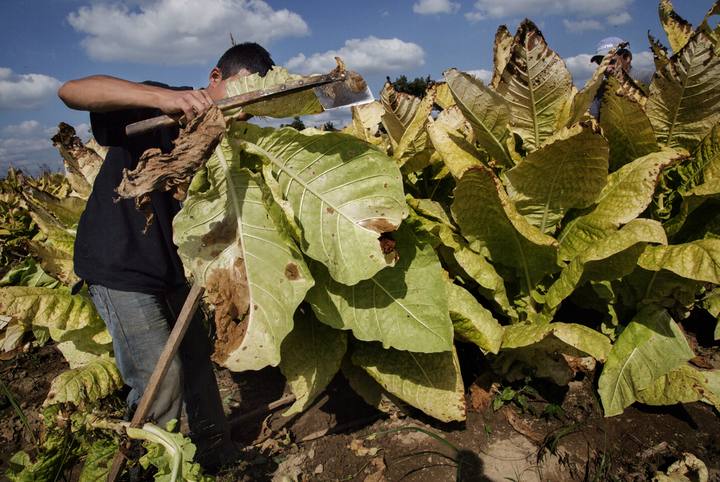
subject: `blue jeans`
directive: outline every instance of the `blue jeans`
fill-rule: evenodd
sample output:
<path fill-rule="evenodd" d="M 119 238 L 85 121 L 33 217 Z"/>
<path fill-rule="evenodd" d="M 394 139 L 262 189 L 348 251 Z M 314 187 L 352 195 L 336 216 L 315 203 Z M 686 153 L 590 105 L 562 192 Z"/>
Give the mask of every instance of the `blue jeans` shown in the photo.
<path fill-rule="evenodd" d="M 97 284 L 89 285 L 89 291 L 97 311 L 104 320 L 112 337 L 114 354 L 120 372 L 125 382 L 131 389 L 127 400 L 131 411 L 138 404 L 170 333 L 171 327 L 179 314 L 189 290 L 187 286 L 163 295 L 113 290 Z M 232 443 L 211 361 L 211 346 L 200 315 L 196 313 L 160 387 L 156 399 L 151 407 L 149 418 L 156 421 L 162 428 L 172 419 L 179 420 L 184 399 L 192 439 L 196 443 L 199 453 L 215 450 Z"/>

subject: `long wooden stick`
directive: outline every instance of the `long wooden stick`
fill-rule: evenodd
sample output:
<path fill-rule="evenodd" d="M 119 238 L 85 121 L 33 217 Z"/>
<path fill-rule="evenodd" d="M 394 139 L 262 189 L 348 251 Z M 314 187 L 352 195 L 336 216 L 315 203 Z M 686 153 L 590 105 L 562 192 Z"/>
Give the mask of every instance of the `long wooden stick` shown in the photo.
<path fill-rule="evenodd" d="M 161 384 L 180 345 L 200 302 L 204 288 L 198 284 L 193 284 L 174 326 L 165 345 L 131 421 L 130 426 L 138 428 L 142 426 L 157 395 Z M 114 458 L 107 478 L 107 482 L 115 482 L 124 468 L 126 458 L 120 449 Z"/>
<path fill-rule="evenodd" d="M 345 73 L 330 73 L 332 74 L 315 75 L 277 85 L 267 89 L 253 91 L 219 100 L 216 104 L 222 111 L 230 110 L 290 93 L 305 90 L 334 82 L 345 80 Z M 163 115 L 130 124 L 126 126 L 126 135 L 132 136 L 163 127 L 176 125 L 179 121 L 180 117 L 173 117 L 166 115 Z"/>

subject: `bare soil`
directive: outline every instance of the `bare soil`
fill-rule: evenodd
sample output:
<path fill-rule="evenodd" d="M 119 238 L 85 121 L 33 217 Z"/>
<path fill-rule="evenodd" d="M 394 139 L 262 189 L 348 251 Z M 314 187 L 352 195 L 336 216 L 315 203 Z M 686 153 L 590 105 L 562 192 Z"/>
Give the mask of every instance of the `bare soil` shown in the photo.
<path fill-rule="evenodd" d="M 538 382 L 524 409 L 512 401 L 495 411 L 491 404 L 498 385 L 487 376 L 468 384 L 468 420 L 464 424 L 440 424 L 411 409 L 387 415 L 367 405 L 353 393 L 342 376 L 337 376 L 328 389 L 306 413 L 290 418 L 282 417 L 283 407 L 268 411 L 261 408 L 286 396 L 284 380 L 278 369 L 239 374 L 218 370 L 221 394 L 233 427 L 233 437 L 243 448 L 243 460 L 218 474 L 218 481 L 434 481 L 605 481 L 649 481 L 657 470 L 664 470 L 688 451 L 708 465 L 710 481 L 720 481 L 720 416 L 708 405 L 697 403 L 667 407 L 632 406 L 619 417 L 604 418 L 593 390 L 593 376 L 581 376 L 564 389 Z M 0 376 L 27 417 L 29 426 L 37 436 L 40 428 L 39 411 L 53 377 L 68 368 L 59 353 L 50 345 L 0 362 Z M 0 472 L 5 471 L 7 459 L 17 450 L 32 448 L 32 437 L 5 395 L 0 396 Z"/>
<path fill-rule="evenodd" d="M 43 402 L 49 390 L 51 381 L 58 375 L 68 369 L 68 365 L 59 351 L 52 344 L 23 353 L 21 348 L 14 352 L 0 354 L 0 381 L 9 392 L 9 396 L 0 385 L 0 480 L 5 480 L 3 475 L 7 467 L 7 462 L 14 453 L 20 450 L 31 451 L 34 446 L 34 441 L 40 437 L 43 424 L 40 418 Z M 27 426 L 23 420 L 23 416 L 27 421 Z"/>

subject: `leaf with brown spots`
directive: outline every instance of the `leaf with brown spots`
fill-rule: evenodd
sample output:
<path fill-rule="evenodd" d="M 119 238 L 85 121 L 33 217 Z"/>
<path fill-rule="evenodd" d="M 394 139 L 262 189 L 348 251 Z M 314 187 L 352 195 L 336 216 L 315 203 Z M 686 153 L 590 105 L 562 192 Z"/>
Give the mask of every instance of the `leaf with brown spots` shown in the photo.
<path fill-rule="evenodd" d="M 385 253 L 379 238 L 383 233 L 395 231 L 407 214 L 407 209 L 400 172 L 394 160 L 363 141 L 345 134 L 330 132 L 325 133 L 299 132 L 291 128 L 277 129 L 260 127 L 239 121 L 228 132 L 229 143 L 239 152 L 243 150 L 261 157 L 267 165 L 263 172 L 277 202 L 282 204 L 286 215 L 293 225 L 299 225 L 301 248 L 305 254 L 327 266 L 332 277 L 339 282 L 351 285 L 374 276 L 377 272 L 395 263 L 395 252 Z"/>
<path fill-rule="evenodd" d="M 281 228 L 279 210 L 261 179 L 242 166 L 242 155 L 233 151 L 224 140 L 198 174 L 199 181 L 192 185 L 183 208 L 174 221 L 175 242 L 186 268 L 205 286 L 208 299 L 214 305 L 217 336 L 214 358 L 218 363 L 235 371 L 254 370 L 279 363 L 281 343 L 293 328 L 293 314 L 313 282 L 301 253 L 288 234 Z"/>
<path fill-rule="evenodd" d="M 555 127 L 564 114 L 565 107 L 572 95 L 572 78 L 565 64 L 558 54 L 549 47 L 539 29 L 530 20 L 525 20 L 518 29 L 511 48 L 512 53 L 495 90 L 509 103 L 513 120 L 513 130 L 523 138 L 525 148 L 529 151 L 537 148 L 554 133 Z"/>
<path fill-rule="evenodd" d="M 418 352 L 437 352 L 450 350 L 453 340 L 453 328 L 449 313 L 447 296 L 443 271 L 437 256 L 432 247 L 419 241 L 410 227 L 405 224 L 394 234 L 399 260 L 395 266 L 382 270 L 372 278 L 350 286 L 339 283 L 332 279 L 325 268 L 318 264 L 312 265 L 317 284 L 309 291 L 307 299 L 312 306 L 319 320 L 337 329 L 352 330 L 355 337 L 361 340 L 382 342 L 383 346 Z"/>

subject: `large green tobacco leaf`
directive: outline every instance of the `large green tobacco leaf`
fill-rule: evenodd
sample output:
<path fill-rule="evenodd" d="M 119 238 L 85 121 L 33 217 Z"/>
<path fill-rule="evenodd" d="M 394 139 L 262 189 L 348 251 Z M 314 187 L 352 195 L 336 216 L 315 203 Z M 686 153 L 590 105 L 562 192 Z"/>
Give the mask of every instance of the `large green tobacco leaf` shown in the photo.
<path fill-rule="evenodd" d="M 442 245 L 446 247 L 460 268 L 471 278 L 479 284 L 479 292 L 487 299 L 496 303 L 506 316 L 517 319 L 517 314 L 509 302 L 503 278 L 497 272 L 494 266 L 482 255 L 470 249 L 466 241 L 459 235 L 453 232 L 447 226 L 441 226 L 437 233 Z"/>
<path fill-rule="evenodd" d="M 704 239 L 676 245 L 647 247 L 638 260 L 638 265 L 645 269 L 652 271 L 658 271 L 662 269 L 668 270 L 684 278 L 712 283 L 720 285 L 720 239 Z"/>
<path fill-rule="evenodd" d="M 598 383 L 598 388 L 606 416 L 618 415 L 637 399 L 637 393 L 653 386 L 656 380 L 682 365 L 694 356 L 681 330 L 665 309 L 650 305 L 641 310 L 620 335 L 615 343 L 605 364 Z"/>
<path fill-rule="evenodd" d="M 45 406 L 57 403 L 71 403 L 77 406 L 100 400 L 123 387 L 123 381 L 114 361 L 106 357 L 98 357 L 97 359 L 83 366 L 63 372 L 53 380 L 44 403 Z"/>
<path fill-rule="evenodd" d="M 449 310 L 453 325 L 456 338 L 467 342 L 474 343 L 484 351 L 496 354 L 499 350 L 503 337 L 503 328 L 493 316 L 491 312 L 485 308 L 466 290 L 448 280 L 447 287 Z"/>
<path fill-rule="evenodd" d="M 481 166 L 467 171 L 459 181 L 455 190 L 455 198 L 451 208 L 453 216 L 460 227 L 462 234 L 470 243 L 470 247 L 477 252 L 487 249 L 491 261 L 515 268 L 518 272 L 529 294 L 537 282 L 547 274 L 554 272 L 557 268 L 556 259 L 557 245 L 554 239 L 544 234 L 517 212 L 513 204 L 509 199 L 499 179 L 487 168 Z"/>
<path fill-rule="evenodd" d="M 524 20 L 513 40 L 512 54 L 497 86 L 497 91 L 510 105 L 513 122 L 513 130 L 521 136 L 527 151 L 535 149 L 554 134 L 556 126 L 564 114 L 566 105 L 572 92 L 572 78 L 560 56 L 550 49 L 541 33 L 531 21 Z"/>
<path fill-rule="evenodd" d="M 320 321 L 338 329 L 351 330 L 356 338 L 366 341 L 381 341 L 383 346 L 418 352 L 437 352 L 451 350 L 453 335 L 452 324 L 448 312 L 448 303 L 442 268 L 432 246 L 420 242 L 409 228 L 404 225 L 396 234 L 397 249 L 400 259 L 396 265 L 382 270 L 372 278 L 350 286 L 335 282 L 321 265 L 313 270 L 317 283 L 310 291 L 307 298 Z"/>
<path fill-rule="evenodd" d="M 419 200 L 410 199 L 409 203 L 416 211 L 404 223 L 411 225 L 418 232 L 429 233 L 432 237 L 430 241 L 447 264 L 451 275 L 470 279 L 478 283 L 478 291 L 487 299 L 495 303 L 505 315 L 513 319 L 517 318 L 517 314 L 509 302 L 503 279 L 497 272 L 492 264 L 482 255 L 470 249 L 466 240 L 456 232 L 449 219 L 438 222 L 438 217 L 431 214 L 426 210 L 419 209 Z"/>
<path fill-rule="evenodd" d="M 507 145 L 508 139 L 512 137 L 510 130 L 510 108 L 507 102 L 498 94 L 485 85 L 482 81 L 466 73 L 451 69 L 444 73 L 444 77 L 457 105 L 473 128 L 478 143 L 493 159 L 506 166 L 512 166 L 513 162 L 509 154 Z"/>
<path fill-rule="evenodd" d="M 466 420 L 464 387 L 455 350 L 441 353 L 416 353 L 391 349 L 383 349 L 378 343 L 359 343 L 355 349 L 351 359 L 354 364 L 361 367 L 387 391 L 438 420 L 445 422 Z"/>
<path fill-rule="evenodd" d="M 600 111 L 600 124 L 603 129 L 604 135 L 608 139 L 610 148 L 610 170 L 614 171 L 626 164 L 638 158 L 659 150 L 652 126 L 643 108 L 636 102 L 626 95 L 621 95 L 619 83 L 616 78 L 612 77 L 608 80 Z"/>
<path fill-rule="evenodd" d="M 593 126 L 577 125 L 569 129 L 565 129 L 559 132 L 538 149 L 530 153 L 525 160 L 505 173 L 509 182 L 508 191 L 518 211 L 532 224 L 545 233 L 551 232 L 570 208 L 585 208 L 594 203 L 607 182 L 608 162 L 608 143 Z"/>
<path fill-rule="evenodd" d="M 670 149 L 649 154 L 624 166 L 610 175 L 607 184 L 600 194 L 597 204 L 590 213 L 580 216 L 570 221 L 559 236 L 561 259 L 569 260 L 586 250 L 596 242 L 610 234 L 642 213 L 651 202 L 662 169 L 680 156 L 677 152 Z"/>
<path fill-rule="evenodd" d="M 688 189 L 702 186 L 703 184 L 716 183 L 720 180 L 720 124 L 716 124 L 698 146 L 694 154 L 694 159 L 688 166 L 689 173 L 683 184 L 683 189 L 687 191 Z"/>
<path fill-rule="evenodd" d="M 689 365 L 683 365 L 678 368 L 659 378 L 649 387 L 636 393 L 636 398 L 639 402 L 650 405 L 671 405 L 679 403 L 689 403 L 704 400 L 720 409 L 720 393 L 716 393 L 708 376 L 713 376 L 713 374 L 699 370 Z M 714 375 L 717 376 L 717 370 Z"/>
<path fill-rule="evenodd" d="M 483 155 L 466 136 L 463 132 L 466 122 L 459 107 L 454 105 L 441 112 L 435 120 L 429 119 L 427 126 L 427 131 L 434 148 L 441 157 L 444 163 L 454 178 L 460 178 L 468 168 L 480 165 Z"/>
<path fill-rule="evenodd" d="M 175 244 L 186 268 L 192 272 L 196 281 L 206 287 L 208 299 L 215 305 L 215 317 L 218 335 L 215 358 L 220 364 L 236 371 L 261 368 L 280 363 L 280 344 L 293 327 L 293 314 L 313 282 L 302 255 L 288 234 L 278 227 L 279 209 L 262 185 L 260 177 L 242 166 L 243 154 L 234 152 L 224 140 L 198 175 L 190 190 L 183 208 L 174 221 Z"/>
<path fill-rule="evenodd" d="M 301 247 L 305 254 L 327 266 L 333 278 L 342 283 L 353 284 L 371 277 L 380 270 L 394 264 L 394 253 L 385 253 L 378 238 L 382 233 L 395 231 L 407 214 L 407 207 L 404 197 L 401 175 L 394 161 L 365 142 L 345 134 L 331 133 L 306 135 L 291 128 L 278 129 L 262 128 L 246 123 L 237 123 L 230 131 L 229 136 L 234 147 L 247 150 L 260 156 L 269 163 L 273 176 L 272 182 L 277 182 L 276 194 L 291 207 L 294 220 L 302 230 Z"/>
<path fill-rule="evenodd" d="M 600 361 L 604 361 L 610 352 L 611 346 L 609 339 L 604 335 L 588 327 L 579 324 L 555 322 L 551 323 L 542 318 L 531 322 L 515 323 L 506 327 L 504 333 L 502 344 L 502 351 L 524 348 L 538 343 L 545 339 L 551 334 L 567 345 L 591 356 Z"/>
<path fill-rule="evenodd" d="M 73 295 L 65 288 L 36 288 L 13 286 L 0 288 L 0 314 L 10 316 L 21 324 L 40 332 L 49 332 L 50 337 L 57 342 L 72 341 L 81 350 L 99 354 L 107 353 L 111 341 L 103 321 L 97 313 L 90 299 L 83 294 Z"/>
<path fill-rule="evenodd" d="M 716 80 L 720 75 L 720 58 L 715 51 L 715 43 L 701 26 L 681 50 L 671 57 L 670 62 L 661 70 L 656 73 L 650 86 L 650 94 L 646 108 L 648 116 L 659 141 L 671 147 L 679 146 L 691 151 L 720 119 L 720 84 Z"/>
<path fill-rule="evenodd" d="M 646 219 L 634 219 L 620 229 L 593 244 L 589 248 L 573 259 L 563 270 L 560 276 L 549 289 L 545 298 L 547 307 L 553 308 L 574 291 L 576 287 L 587 281 L 597 281 L 617 279 L 633 271 L 647 243 L 667 244 L 667 237 L 661 224 L 657 221 Z"/>
<path fill-rule="evenodd" d="M 293 330 L 282 343 L 280 368 L 296 398 L 295 403 L 282 415 L 290 416 L 305 410 L 325 388 L 339 370 L 347 347 L 347 333 L 318 322 L 310 308 L 301 309 L 296 312 Z"/>
<path fill-rule="evenodd" d="M 321 113 L 323 109 L 313 90 L 310 89 L 255 103 L 242 107 L 242 111 L 254 115 L 281 118 Z M 258 74 L 233 76 L 225 81 L 227 96 L 234 96 L 253 91 L 265 89 L 284 83 L 303 78 L 299 75 L 291 74 L 283 67 L 275 66 L 264 76 Z"/>
<path fill-rule="evenodd" d="M 670 46 L 674 52 L 679 52 L 687 43 L 693 33 L 693 29 L 691 24 L 677 14 L 672 4 L 671 0 L 660 0 L 659 7 L 659 15 L 662 26 L 666 33 Z"/>

